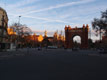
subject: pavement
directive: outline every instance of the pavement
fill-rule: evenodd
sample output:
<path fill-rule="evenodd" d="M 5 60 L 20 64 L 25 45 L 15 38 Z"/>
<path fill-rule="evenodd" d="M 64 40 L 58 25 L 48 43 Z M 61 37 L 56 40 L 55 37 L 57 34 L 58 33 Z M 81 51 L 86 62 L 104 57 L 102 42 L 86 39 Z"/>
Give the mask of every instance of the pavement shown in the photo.
<path fill-rule="evenodd" d="M 17 51 L 1 52 L 0 53 L 0 80 L 107 80 L 107 55 L 105 54 L 99 54 L 98 51 L 92 50 L 85 50 L 73 51 L 69 49 L 70 50 L 58 49 L 44 49 L 40 51 L 34 48 L 30 49 L 21 49 Z"/>

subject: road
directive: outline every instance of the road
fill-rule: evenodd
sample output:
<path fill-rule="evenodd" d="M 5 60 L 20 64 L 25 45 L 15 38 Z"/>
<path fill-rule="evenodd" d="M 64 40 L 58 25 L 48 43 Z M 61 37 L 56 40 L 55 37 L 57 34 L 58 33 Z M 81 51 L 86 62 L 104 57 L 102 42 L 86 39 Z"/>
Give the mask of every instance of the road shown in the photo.
<path fill-rule="evenodd" d="M 9 55 L 8 56 L 2 57 L 0 57 L 0 80 L 107 80 L 107 55 L 101 55 L 97 53 L 97 51 L 84 50 L 78 51 L 65 50 L 61 49 L 45 50 L 40 51 L 33 49 L 25 49 L 27 50 L 14 51 L 10 52 L 6 52 L 4 53 Z"/>

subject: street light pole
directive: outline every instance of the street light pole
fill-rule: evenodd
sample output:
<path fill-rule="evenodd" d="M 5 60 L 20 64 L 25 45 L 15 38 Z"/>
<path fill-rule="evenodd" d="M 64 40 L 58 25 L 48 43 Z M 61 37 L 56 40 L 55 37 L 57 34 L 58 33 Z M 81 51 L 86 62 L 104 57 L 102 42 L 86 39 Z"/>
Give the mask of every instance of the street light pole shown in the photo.
<path fill-rule="evenodd" d="M 19 18 L 18 27 L 20 24 L 20 20 L 21 16 L 19 16 Z"/>
<path fill-rule="evenodd" d="M 20 20 L 21 16 L 19 16 L 18 27 L 17 28 L 18 32 L 18 36 L 16 49 L 17 51 L 18 47 L 19 37 L 19 32 Z"/>

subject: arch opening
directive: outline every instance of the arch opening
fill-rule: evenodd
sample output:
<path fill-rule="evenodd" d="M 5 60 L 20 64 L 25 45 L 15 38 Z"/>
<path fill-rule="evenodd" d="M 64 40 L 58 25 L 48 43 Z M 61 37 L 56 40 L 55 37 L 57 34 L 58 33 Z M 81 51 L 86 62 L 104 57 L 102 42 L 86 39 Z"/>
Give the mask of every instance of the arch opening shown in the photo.
<path fill-rule="evenodd" d="M 80 48 L 81 44 L 81 37 L 77 35 L 73 37 L 73 47 L 76 48 Z"/>

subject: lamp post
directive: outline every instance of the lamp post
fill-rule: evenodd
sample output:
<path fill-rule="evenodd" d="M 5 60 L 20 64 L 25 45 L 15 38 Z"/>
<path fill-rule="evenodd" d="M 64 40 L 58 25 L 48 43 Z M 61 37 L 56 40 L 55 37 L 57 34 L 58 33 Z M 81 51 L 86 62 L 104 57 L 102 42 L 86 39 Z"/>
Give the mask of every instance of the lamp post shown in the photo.
<path fill-rule="evenodd" d="M 19 20 L 18 25 L 20 25 L 20 20 L 21 16 L 19 16 Z"/>
<path fill-rule="evenodd" d="M 18 27 L 17 28 L 18 36 L 16 49 L 17 51 L 18 47 L 19 37 L 19 33 L 20 21 L 21 16 L 19 16 Z"/>

